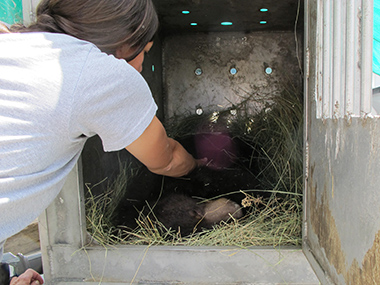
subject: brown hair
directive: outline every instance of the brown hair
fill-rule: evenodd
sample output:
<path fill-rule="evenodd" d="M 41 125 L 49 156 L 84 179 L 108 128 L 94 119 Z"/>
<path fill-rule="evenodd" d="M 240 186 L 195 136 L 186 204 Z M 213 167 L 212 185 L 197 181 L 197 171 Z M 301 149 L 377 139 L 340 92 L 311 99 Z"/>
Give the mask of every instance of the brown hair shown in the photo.
<path fill-rule="evenodd" d="M 15 25 L 11 27 L 11 31 L 16 32 L 27 32 L 40 31 L 58 33 L 64 33 L 93 43 L 103 51 L 109 54 L 115 54 L 116 49 L 124 45 L 126 45 L 135 51 L 133 56 L 126 60 L 131 60 L 141 52 L 148 42 L 152 41 L 158 27 L 158 18 L 153 4 L 151 0 L 42 0 L 37 9 L 37 22 L 26 28 L 19 25 Z"/>

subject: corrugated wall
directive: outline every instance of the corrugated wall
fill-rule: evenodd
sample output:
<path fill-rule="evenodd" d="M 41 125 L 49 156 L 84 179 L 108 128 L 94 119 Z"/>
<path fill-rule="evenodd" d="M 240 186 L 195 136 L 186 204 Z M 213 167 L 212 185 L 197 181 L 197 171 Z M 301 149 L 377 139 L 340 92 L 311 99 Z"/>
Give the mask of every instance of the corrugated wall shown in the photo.
<path fill-rule="evenodd" d="M 317 70 L 318 89 L 315 94 L 316 110 L 316 114 L 317 118 L 345 118 L 349 119 L 354 116 L 367 116 L 371 111 L 371 95 L 372 93 L 370 80 L 372 72 L 372 61 L 373 1 L 369 0 L 362 1 L 354 0 L 341 1 L 329 0 L 317 1 L 318 17 L 316 20 L 317 27 L 316 44 L 318 49 Z"/>
<path fill-rule="evenodd" d="M 373 0 L 334 1 L 330 0 L 308 1 L 306 3 L 306 35 L 307 65 L 306 96 L 305 179 L 305 210 L 304 251 L 317 272 L 322 284 L 376 284 L 380 279 L 380 201 L 379 189 L 380 181 L 380 118 L 371 115 L 372 102 L 372 46 L 373 24 Z"/>

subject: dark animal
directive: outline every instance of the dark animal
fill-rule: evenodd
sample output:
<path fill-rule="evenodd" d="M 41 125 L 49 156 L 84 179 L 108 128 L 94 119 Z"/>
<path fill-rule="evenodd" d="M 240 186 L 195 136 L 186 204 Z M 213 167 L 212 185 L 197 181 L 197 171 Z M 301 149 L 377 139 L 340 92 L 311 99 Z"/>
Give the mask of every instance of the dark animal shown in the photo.
<path fill-rule="evenodd" d="M 236 203 L 228 199 L 224 198 L 219 198 L 219 199 L 208 202 L 204 204 L 204 215 L 200 225 L 206 228 L 210 228 L 214 225 L 218 224 L 222 221 L 226 222 L 230 221 L 232 216 L 234 219 L 238 219 L 243 216 L 243 212 L 240 206 Z"/>
<path fill-rule="evenodd" d="M 237 219 L 242 217 L 243 213 L 238 204 L 230 200 L 223 198 L 203 203 L 199 203 L 194 199 L 182 194 L 172 194 L 159 201 L 154 209 L 154 212 L 159 222 L 160 222 L 168 229 L 178 230 L 183 236 L 199 231 L 203 228 L 211 228 L 215 225 L 223 221 L 228 222 L 232 217 Z"/>

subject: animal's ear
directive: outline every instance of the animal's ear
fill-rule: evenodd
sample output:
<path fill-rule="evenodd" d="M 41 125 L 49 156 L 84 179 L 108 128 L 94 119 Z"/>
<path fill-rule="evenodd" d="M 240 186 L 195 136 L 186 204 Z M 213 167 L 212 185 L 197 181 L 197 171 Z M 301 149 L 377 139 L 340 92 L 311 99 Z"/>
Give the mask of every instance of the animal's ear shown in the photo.
<path fill-rule="evenodd" d="M 202 214 L 200 210 L 198 209 L 191 209 L 190 211 L 189 209 L 189 214 L 191 217 L 195 217 L 197 219 L 201 219 L 203 215 Z"/>

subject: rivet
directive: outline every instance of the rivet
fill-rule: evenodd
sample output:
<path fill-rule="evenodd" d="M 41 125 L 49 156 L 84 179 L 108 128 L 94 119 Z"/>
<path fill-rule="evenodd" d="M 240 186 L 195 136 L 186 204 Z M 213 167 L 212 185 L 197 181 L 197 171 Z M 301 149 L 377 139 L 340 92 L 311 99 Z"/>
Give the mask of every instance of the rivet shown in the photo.
<path fill-rule="evenodd" d="M 231 67 L 233 68 L 230 68 L 230 73 L 231 75 L 235 75 L 237 73 L 237 69 L 235 67 Z"/>

